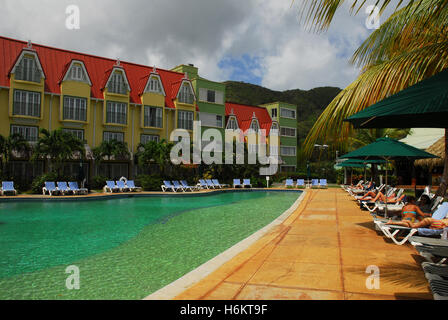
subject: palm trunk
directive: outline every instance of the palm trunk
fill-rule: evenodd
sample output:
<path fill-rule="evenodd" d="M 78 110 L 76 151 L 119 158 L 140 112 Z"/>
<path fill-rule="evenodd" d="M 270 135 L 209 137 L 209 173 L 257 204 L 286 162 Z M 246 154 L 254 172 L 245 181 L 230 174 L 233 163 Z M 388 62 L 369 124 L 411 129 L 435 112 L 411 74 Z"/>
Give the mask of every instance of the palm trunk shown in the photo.
<path fill-rule="evenodd" d="M 437 196 L 445 196 L 447 188 L 448 178 L 448 129 L 445 129 L 445 152 L 444 157 L 445 155 L 444 164 L 444 169 L 441 181 L 438 189 L 436 193 Z"/>

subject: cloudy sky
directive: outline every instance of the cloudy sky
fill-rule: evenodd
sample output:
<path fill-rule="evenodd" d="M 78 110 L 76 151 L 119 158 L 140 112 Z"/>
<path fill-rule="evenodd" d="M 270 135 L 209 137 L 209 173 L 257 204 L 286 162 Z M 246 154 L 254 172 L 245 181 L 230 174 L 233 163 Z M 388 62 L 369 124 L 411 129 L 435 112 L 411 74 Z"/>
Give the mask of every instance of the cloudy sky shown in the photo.
<path fill-rule="evenodd" d="M 319 34 L 310 33 L 299 24 L 298 13 L 300 0 L 244 0 L 130 0 L 126 1 L 108 0 L 3 0 L 0 15 L 0 35 L 102 56 L 169 69 L 177 65 L 191 63 L 199 67 L 200 75 L 215 81 L 236 80 L 262 85 L 275 90 L 308 89 L 320 86 L 333 86 L 344 87 L 356 78 L 358 71 L 348 63 L 348 59 L 362 41 L 372 32 L 364 25 L 368 15 L 361 11 L 357 16 L 350 15 L 347 5 L 341 9 L 328 32 Z M 66 7 L 73 4 L 78 6 L 80 11 L 80 30 L 70 30 L 66 28 Z"/>

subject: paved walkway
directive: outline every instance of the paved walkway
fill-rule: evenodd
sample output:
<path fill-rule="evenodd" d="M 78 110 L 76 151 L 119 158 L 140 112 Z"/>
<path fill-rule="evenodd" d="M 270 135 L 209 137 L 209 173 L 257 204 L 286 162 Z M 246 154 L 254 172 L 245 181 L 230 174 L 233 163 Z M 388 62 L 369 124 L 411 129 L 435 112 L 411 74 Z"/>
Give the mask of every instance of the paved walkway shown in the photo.
<path fill-rule="evenodd" d="M 378 235 L 374 229 L 371 216 L 365 211 L 361 211 L 354 201 L 341 189 L 309 190 L 298 208 L 283 224 L 276 227 L 250 247 L 222 266 L 210 275 L 176 297 L 176 299 L 246 299 L 250 300 L 259 299 L 396 299 L 432 299 L 428 285 L 420 266 L 421 261 L 415 249 L 410 245 L 398 246 Z M 378 266 L 380 273 L 380 289 L 367 289 L 366 284 L 369 275 L 365 269 L 371 265 Z"/>

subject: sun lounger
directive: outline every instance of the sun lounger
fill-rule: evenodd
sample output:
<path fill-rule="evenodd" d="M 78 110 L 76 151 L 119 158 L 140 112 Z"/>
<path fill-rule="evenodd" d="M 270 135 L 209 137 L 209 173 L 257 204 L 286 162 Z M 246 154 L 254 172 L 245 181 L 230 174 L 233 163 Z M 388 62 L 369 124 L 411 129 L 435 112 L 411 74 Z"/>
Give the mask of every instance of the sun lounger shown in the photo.
<path fill-rule="evenodd" d="M 251 189 L 252 187 L 252 183 L 251 185 L 250 179 L 244 179 L 243 182 L 243 188 L 246 188 L 244 187 L 249 186 Z"/>
<path fill-rule="evenodd" d="M 182 186 L 184 189 L 185 190 L 189 190 L 193 192 L 194 190 L 198 190 L 198 186 L 192 186 L 188 185 L 188 184 L 185 180 L 181 180 L 180 182 Z"/>
<path fill-rule="evenodd" d="M 135 184 L 134 180 L 127 180 L 126 182 L 126 186 L 128 187 L 130 191 L 135 192 L 133 191 L 141 192 L 142 190 L 142 188 L 140 187 L 136 187 Z"/>
<path fill-rule="evenodd" d="M 436 263 L 440 264 L 445 262 L 448 257 L 448 247 L 444 246 L 436 246 L 420 245 L 414 246 L 419 253 L 422 257 L 423 257 L 429 262 Z"/>
<path fill-rule="evenodd" d="M 56 188 L 55 182 L 45 182 L 45 186 L 42 188 L 43 194 L 44 196 L 47 192 L 50 196 L 53 196 L 53 194 L 59 194 L 60 192 L 57 187 Z"/>
<path fill-rule="evenodd" d="M 14 187 L 14 182 L 12 181 L 4 181 L 2 182 L 1 195 L 6 195 L 6 193 L 10 194 L 17 195 L 17 192 Z"/>
<path fill-rule="evenodd" d="M 435 300 L 448 300 L 448 281 L 444 280 L 429 280 L 429 285 L 432 292 Z"/>
<path fill-rule="evenodd" d="M 291 187 L 293 188 L 294 187 L 294 183 L 293 179 L 286 179 L 285 184 L 285 186 L 286 188 Z"/>
<path fill-rule="evenodd" d="M 380 221 L 374 221 L 380 231 L 382 231 L 386 237 L 390 238 L 393 242 L 399 245 L 406 243 L 408 239 L 416 233 L 420 233 L 426 231 L 433 230 L 428 228 L 410 228 L 402 226 L 394 225 L 387 225 Z M 433 213 L 432 218 L 439 220 L 444 219 L 448 214 L 448 202 L 444 202 L 446 203 L 441 204 L 439 208 Z M 404 236 L 402 240 L 397 240 L 396 237 L 400 232 L 407 232 L 407 236 Z M 439 231 L 441 234 L 442 230 Z"/>
<path fill-rule="evenodd" d="M 72 192 L 68 186 L 67 182 L 57 182 L 57 189 L 64 195 L 68 194 L 68 193 Z"/>
<path fill-rule="evenodd" d="M 322 188 L 326 188 L 328 187 L 327 183 L 327 179 L 320 179 L 319 182 L 319 187 Z"/>
<path fill-rule="evenodd" d="M 120 188 L 116 185 L 114 181 L 106 181 L 106 185 L 103 189 L 105 193 L 108 192 L 112 193 L 115 192 L 119 192 L 120 190 Z"/>
<path fill-rule="evenodd" d="M 172 181 L 172 182 L 175 188 L 177 188 L 177 190 L 183 190 L 181 191 L 186 192 L 186 189 L 181 185 L 179 181 L 175 180 Z"/>
<path fill-rule="evenodd" d="M 174 192 L 178 192 L 176 191 L 181 190 L 183 189 L 181 187 L 177 187 L 173 185 L 170 181 L 163 181 L 164 185 L 161 186 L 162 191 L 165 192 L 167 191 L 165 190 L 170 190 Z"/>
<path fill-rule="evenodd" d="M 129 187 L 127 187 L 124 181 L 120 180 L 115 182 L 117 183 L 116 184 L 120 191 L 121 192 L 126 192 L 130 191 Z"/>
<path fill-rule="evenodd" d="M 204 181 L 206 180 L 200 179 L 199 178 L 199 183 L 197 184 L 200 189 L 209 189 L 209 185 Z"/>
<path fill-rule="evenodd" d="M 212 179 L 212 181 L 215 185 L 221 187 L 219 188 L 224 188 L 228 186 L 226 184 L 222 184 L 216 179 Z"/>
<path fill-rule="evenodd" d="M 313 188 L 317 188 L 319 187 L 319 183 L 318 179 L 312 179 L 311 183 L 311 187 Z"/>
<path fill-rule="evenodd" d="M 303 188 L 307 187 L 305 185 L 305 180 L 303 179 L 298 179 L 296 185 L 298 188 Z"/>
<path fill-rule="evenodd" d="M 88 190 L 84 188 L 79 188 L 77 182 L 69 182 L 68 184 L 71 191 L 73 191 L 74 194 L 88 194 Z"/>
<path fill-rule="evenodd" d="M 434 247 L 437 246 L 442 246 L 448 247 L 448 240 L 441 239 L 439 238 L 435 238 L 420 236 L 413 236 L 409 238 L 409 242 L 414 246 L 419 245 L 425 245 Z"/>
<path fill-rule="evenodd" d="M 242 187 L 244 187 L 243 184 L 242 185 L 240 179 L 233 179 L 233 188 L 240 187 L 244 188 Z"/>
<path fill-rule="evenodd" d="M 215 185 L 212 181 L 213 180 L 207 179 L 206 178 L 205 182 L 209 188 L 212 188 L 215 189 L 219 187 Z"/>

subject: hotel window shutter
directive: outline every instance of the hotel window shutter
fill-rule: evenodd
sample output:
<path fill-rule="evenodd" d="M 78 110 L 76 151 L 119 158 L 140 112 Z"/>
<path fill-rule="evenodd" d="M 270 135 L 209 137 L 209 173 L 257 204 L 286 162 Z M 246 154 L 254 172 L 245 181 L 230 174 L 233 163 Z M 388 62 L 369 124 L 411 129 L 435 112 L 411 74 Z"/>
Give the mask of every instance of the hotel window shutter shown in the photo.
<path fill-rule="evenodd" d="M 207 89 L 204 88 L 200 88 L 199 95 L 200 95 L 199 99 L 202 101 L 207 101 Z"/>
<path fill-rule="evenodd" d="M 224 104 L 223 94 L 224 93 L 220 91 L 216 91 L 216 93 L 215 97 L 216 101 L 214 101 L 218 104 Z"/>

